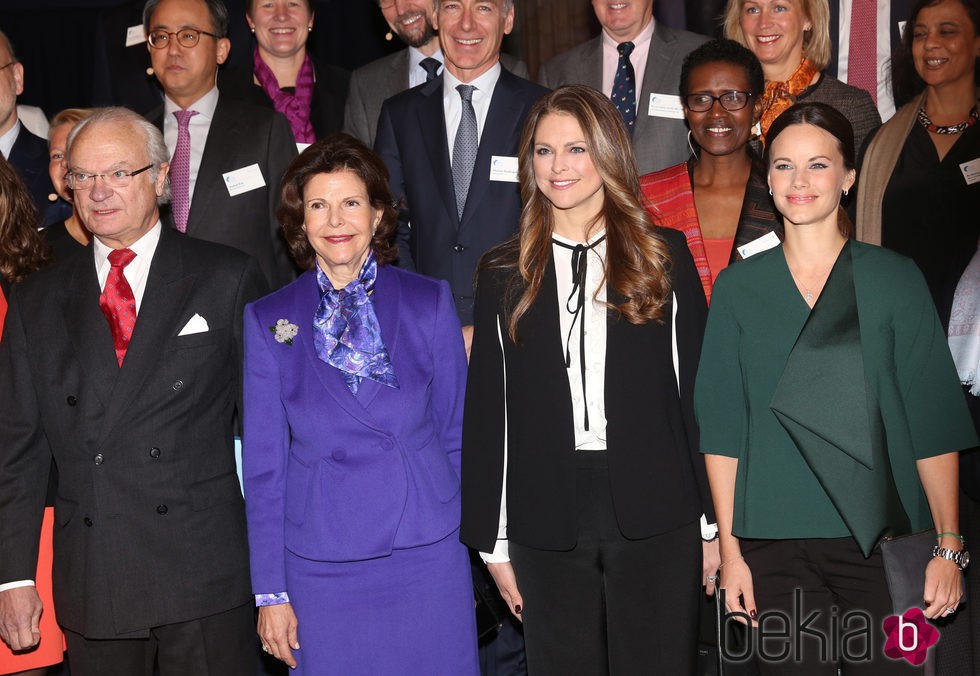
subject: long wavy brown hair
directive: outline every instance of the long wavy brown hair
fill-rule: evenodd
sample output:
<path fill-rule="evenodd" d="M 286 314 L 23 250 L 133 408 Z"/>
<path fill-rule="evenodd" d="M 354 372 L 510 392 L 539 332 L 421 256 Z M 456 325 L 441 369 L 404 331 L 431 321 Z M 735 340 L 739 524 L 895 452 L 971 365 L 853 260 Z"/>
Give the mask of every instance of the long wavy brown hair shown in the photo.
<path fill-rule="evenodd" d="M 662 322 L 665 304 L 671 292 L 668 274 L 670 259 L 667 244 L 656 232 L 641 202 L 638 175 L 630 138 L 619 113 L 606 96 L 588 86 L 573 85 L 558 88 L 539 99 L 529 112 L 522 133 L 519 151 L 519 180 L 523 206 L 517 238 L 491 251 L 482 264 L 488 267 L 513 268 L 516 248 L 516 273 L 508 289 L 505 306 L 511 308 L 511 298 L 516 300 L 506 319 L 508 334 L 516 343 L 520 319 L 533 304 L 539 292 L 552 250 L 551 238 L 554 227 L 553 206 L 537 187 L 533 167 L 535 133 L 540 120 L 549 114 L 569 115 L 577 121 L 583 132 L 590 157 L 603 183 L 604 199 L 602 208 L 589 230 L 605 227 L 607 251 L 602 281 L 625 300 L 617 304 L 606 302 L 607 307 L 620 314 L 633 324 L 643 324 L 652 320 Z"/>
<path fill-rule="evenodd" d="M 37 211 L 31 195 L 14 167 L 0 156 L 0 277 L 10 283 L 15 283 L 47 264 L 50 258 L 47 248 L 37 229 L 38 219 Z"/>

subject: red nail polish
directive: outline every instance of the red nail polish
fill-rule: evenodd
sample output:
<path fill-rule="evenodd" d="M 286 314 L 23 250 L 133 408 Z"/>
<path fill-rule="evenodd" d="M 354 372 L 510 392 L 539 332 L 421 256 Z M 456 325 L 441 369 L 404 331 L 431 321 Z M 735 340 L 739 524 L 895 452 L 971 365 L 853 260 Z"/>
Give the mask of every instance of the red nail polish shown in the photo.
<path fill-rule="evenodd" d="M 751 619 L 755 620 L 757 617 L 757 611 L 754 609 L 749 612 Z"/>
<path fill-rule="evenodd" d="M 522 613 L 522 607 L 520 604 L 516 604 L 515 606 L 515 610 L 518 614 Z"/>

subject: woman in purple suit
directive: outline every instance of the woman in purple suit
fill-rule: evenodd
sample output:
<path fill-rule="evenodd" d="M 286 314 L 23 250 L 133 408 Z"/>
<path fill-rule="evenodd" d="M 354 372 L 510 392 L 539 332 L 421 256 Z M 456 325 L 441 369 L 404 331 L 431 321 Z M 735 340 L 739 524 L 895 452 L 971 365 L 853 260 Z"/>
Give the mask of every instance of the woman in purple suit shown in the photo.
<path fill-rule="evenodd" d="M 308 271 L 288 286 L 248 306 L 245 313 L 244 442 L 243 460 L 253 585 L 258 610 L 258 631 L 265 651 L 305 674 L 478 674 L 473 596 L 467 553 L 458 536 L 461 428 L 466 362 L 460 328 L 448 284 L 393 267 L 396 214 L 382 161 L 362 144 L 346 134 L 334 134 L 312 145 L 294 160 L 284 176 L 280 221 L 293 256 Z"/>

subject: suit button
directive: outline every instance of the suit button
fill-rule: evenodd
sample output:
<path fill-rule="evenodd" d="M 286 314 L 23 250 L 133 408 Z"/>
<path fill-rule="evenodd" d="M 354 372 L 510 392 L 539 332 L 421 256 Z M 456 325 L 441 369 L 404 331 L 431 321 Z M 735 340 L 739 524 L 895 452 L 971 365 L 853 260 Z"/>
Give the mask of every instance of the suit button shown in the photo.
<path fill-rule="evenodd" d="M 88 517 L 84 517 L 83 522 L 86 527 L 90 527 L 93 525 L 93 521 Z"/>
<path fill-rule="evenodd" d="M 467 247 L 464 246 L 459 244 L 457 244 L 453 246 L 453 251 L 459 253 L 465 251 Z"/>
<path fill-rule="evenodd" d="M 94 456 L 93 460 L 94 464 L 99 465 L 100 465 L 104 462 L 104 458 L 103 454 L 99 453 Z"/>
<path fill-rule="evenodd" d="M 68 405 L 71 406 L 75 406 L 77 403 L 77 398 L 73 395 L 69 395 L 66 400 Z"/>
<path fill-rule="evenodd" d="M 183 383 L 181 380 L 177 380 L 177 381 L 173 383 L 172 388 L 174 391 L 178 391 L 183 387 Z"/>
<path fill-rule="evenodd" d="M 160 449 L 156 447 L 152 447 L 149 451 L 149 453 L 150 457 L 155 458 L 153 459 L 159 458 L 161 454 L 161 450 Z"/>
<path fill-rule="evenodd" d="M 347 455 L 345 450 L 341 448 L 337 448 L 332 451 L 332 457 L 334 460 L 341 461 L 345 459 Z"/>
<path fill-rule="evenodd" d="M 168 513 L 168 507 L 165 505 L 158 505 L 156 508 L 156 512 L 160 515 L 164 515 Z"/>
<path fill-rule="evenodd" d="M 394 443 L 389 439 L 384 439 L 381 443 L 381 448 L 384 450 L 390 450 L 394 447 Z"/>

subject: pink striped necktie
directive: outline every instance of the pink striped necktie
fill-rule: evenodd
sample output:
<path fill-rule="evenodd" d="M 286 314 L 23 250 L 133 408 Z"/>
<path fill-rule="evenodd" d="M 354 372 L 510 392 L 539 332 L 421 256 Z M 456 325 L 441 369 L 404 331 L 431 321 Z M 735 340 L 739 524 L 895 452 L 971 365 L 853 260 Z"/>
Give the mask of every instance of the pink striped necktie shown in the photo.
<path fill-rule="evenodd" d="M 877 104 L 877 0 L 852 0 L 847 67 L 847 80 L 850 85 L 866 90 Z"/>
<path fill-rule="evenodd" d="M 172 213 L 177 229 L 181 232 L 186 232 L 190 201 L 189 187 L 190 141 L 189 124 L 190 118 L 198 114 L 195 110 L 178 110 L 173 113 L 178 123 L 178 135 L 175 149 L 171 162 L 170 173 Z"/>

